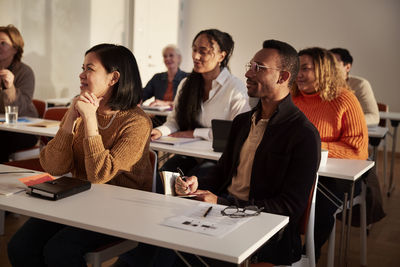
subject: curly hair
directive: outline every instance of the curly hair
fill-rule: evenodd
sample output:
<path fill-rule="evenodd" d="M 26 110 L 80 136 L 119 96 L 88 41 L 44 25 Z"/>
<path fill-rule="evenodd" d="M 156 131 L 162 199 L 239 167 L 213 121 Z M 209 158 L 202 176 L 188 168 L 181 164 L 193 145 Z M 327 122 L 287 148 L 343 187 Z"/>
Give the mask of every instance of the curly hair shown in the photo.
<path fill-rule="evenodd" d="M 331 52 L 325 49 L 316 47 L 300 50 L 298 56 L 307 55 L 311 57 L 313 61 L 314 65 L 314 69 L 316 81 L 315 87 L 316 91 L 320 93 L 320 96 L 323 100 L 328 101 L 332 100 L 339 96 L 340 92 L 344 89 L 348 89 L 348 86 L 345 80 L 342 76 L 337 64 L 335 57 Z M 292 92 L 294 96 L 299 95 L 299 90 L 296 83 L 292 87 Z"/>
<path fill-rule="evenodd" d="M 204 79 L 201 73 L 198 73 L 193 70 L 189 75 L 183 85 L 178 96 L 178 103 L 176 107 L 176 118 L 180 131 L 192 130 L 201 126 L 197 120 L 203 99 L 204 93 Z M 226 53 L 226 55 L 220 64 L 220 68 L 228 67 L 229 60 L 233 52 L 234 42 L 232 38 L 228 33 L 220 31 L 216 29 L 207 29 L 199 32 L 193 40 L 192 45 L 200 35 L 206 35 L 211 46 L 214 40 L 218 45 L 221 51 Z"/>

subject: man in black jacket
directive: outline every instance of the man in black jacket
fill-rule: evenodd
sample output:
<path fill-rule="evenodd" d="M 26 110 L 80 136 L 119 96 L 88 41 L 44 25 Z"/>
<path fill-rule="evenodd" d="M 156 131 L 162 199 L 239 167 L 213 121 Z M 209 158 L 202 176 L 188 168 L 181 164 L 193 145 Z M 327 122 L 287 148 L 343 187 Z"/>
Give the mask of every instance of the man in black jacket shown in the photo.
<path fill-rule="evenodd" d="M 320 157 L 320 139 L 318 131 L 299 109 L 293 104 L 290 94 L 290 87 L 296 78 L 299 67 L 299 62 L 296 50 L 287 43 L 274 40 L 268 40 L 263 43 L 263 48 L 255 54 L 252 60 L 246 65 L 247 69 L 246 73 L 248 93 L 250 97 L 260 97 L 259 103 L 252 111 L 238 115 L 233 122 L 227 146 L 216 167 L 205 177 L 198 179 L 194 176 L 187 178 L 186 182 L 178 178 L 174 189 L 179 194 L 197 194 L 197 199 L 211 203 L 245 206 L 256 205 L 265 212 L 289 216 L 290 220 L 289 225 L 276 235 L 255 254 L 254 261 L 271 263 L 275 265 L 289 265 L 301 258 L 301 240 L 299 230 L 299 222 L 305 210 L 318 168 Z"/>

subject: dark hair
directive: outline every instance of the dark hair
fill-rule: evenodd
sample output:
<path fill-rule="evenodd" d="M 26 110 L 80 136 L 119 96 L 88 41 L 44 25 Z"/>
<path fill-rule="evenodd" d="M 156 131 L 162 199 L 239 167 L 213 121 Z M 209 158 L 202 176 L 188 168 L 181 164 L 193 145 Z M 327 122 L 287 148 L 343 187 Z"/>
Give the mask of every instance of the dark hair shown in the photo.
<path fill-rule="evenodd" d="M 188 130 L 192 130 L 200 126 L 199 122 L 197 121 L 197 117 L 200 110 L 203 99 L 204 91 L 204 81 L 203 76 L 199 73 L 192 71 L 187 78 L 182 88 L 178 97 L 178 104 L 176 108 L 176 117 L 178 125 L 181 131 Z M 226 56 L 220 64 L 220 68 L 228 67 L 229 60 L 233 52 L 234 46 L 234 42 L 232 38 L 228 33 L 220 31 L 216 29 L 208 29 L 199 32 L 194 38 L 192 44 L 193 45 L 197 38 L 201 35 L 206 35 L 211 45 L 213 40 L 217 43 L 221 51 L 226 53 Z"/>
<path fill-rule="evenodd" d="M 23 52 L 24 42 L 22 36 L 19 31 L 14 25 L 11 24 L 7 26 L 0 26 L 0 32 L 7 34 L 11 41 L 13 45 L 13 46 L 17 51 L 15 55 L 14 54 L 13 62 L 20 62 L 22 57 Z"/>
<path fill-rule="evenodd" d="M 120 72 L 120 77 L 117 83 L 113 87 L 111 96 L 107 104 L 112 110 L 127 110 L 136 106 L 140 102 L 143 89 L 138 66 L 135 58 L 132 52 L 124 46 L 111 44 L 99 44 L 86 51 L 85 55 L 92 52 L 96 54 L 104 67 L 108 73 L 115 71 Z"/>
<path fill-rule="evenodd" d="M 290 45 L 284 42 L 276 40 L 265 40 L 263 43 L 263 48 L 276 49 L 278 52 L 280 57 L 281 63 L 281 69 L 285 71 L 288 71 L 291 75 L 291 76 L 288 83 L 289 88 L 293 84 L 297 76 L 299 69 L 299 59 L 297 51 Z"/>
<path fill-rule="evenodd" d="M 338 54 L 343 62 L 344 64 L 345 65 L 354 63 L 353 62 L 353 58 L 348 50 L 343 48 L 332 48 L 334 49 L 330 49 L 329 51 L 335 54 Z"/>

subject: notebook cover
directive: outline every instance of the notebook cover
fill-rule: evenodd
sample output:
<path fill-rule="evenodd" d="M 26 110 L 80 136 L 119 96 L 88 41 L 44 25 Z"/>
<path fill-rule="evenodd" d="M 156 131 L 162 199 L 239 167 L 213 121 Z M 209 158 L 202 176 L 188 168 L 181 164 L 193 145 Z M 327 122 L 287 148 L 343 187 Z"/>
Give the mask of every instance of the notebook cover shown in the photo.
<path fill-rule="evenodd" d="M 44 198 L 52 200 L 57 200 L 88 190 L 91 188 L 91 182 L 83 180 L 64 176 L 57 179 L 30 186 L 29 185 L 27 193 L 37 197 Z"/>

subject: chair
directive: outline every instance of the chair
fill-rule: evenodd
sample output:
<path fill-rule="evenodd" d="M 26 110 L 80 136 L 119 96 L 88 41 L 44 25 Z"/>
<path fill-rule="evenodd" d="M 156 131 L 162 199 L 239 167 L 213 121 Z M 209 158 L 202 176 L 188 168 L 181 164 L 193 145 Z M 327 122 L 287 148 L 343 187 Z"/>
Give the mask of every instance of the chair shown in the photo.
<path fill-rule="evenodd" d="M 93 267 L 101 267 L 101 263 L 111 259 L 129 251 L 138 246 L 138 242 L 130 240 L 121 240 L 108 244 L 93 251 L 86 253 L 84 257 L 87 263 L 88 264 L 92 264 Z M 157 154 L 150 149 L 149 152 L 150 161 L 152 165 L 153 173 L 153 177 L 152 192 L 156 192 L 157 160 Z"/>
<path fill-rule="evenodd" d="M 42 147 L 46 145 L 49 140 L 48 136 L 47 138 L 42 136 L 40 140 L 40 146 L 36 149 L 38 150 L 34 158 L 24 159 L 20 160 L 16 160 L 5 163 L 3 164 L 22 168 L 29 169 L 39 171 L 44 171 L 40 164 L 39 158 L 38 158 L 40 150 L 40 147 Z M 44 115 L 44 119 L 55 120 L 61 121 L 66 112 L 67 112 L 68 108 L 64 107 L 58 107 L 56 108 L 52 108 L 46 109 Z"/>
<path fill-rule="evenodd" d="M 365 182 L 362 182 L 361 192 L 360 195 L 356 196 L 353 201 L 353 206 L 359 204 L 360 206 L 360 266 L 367 266 L 367 227 L 366 204 L 366 186 Z M 335 242 L 336 226 L 336 215 L 343 210 L 343 206 L 337 210 L 337 211 L 334 215 L 335 220 L 332 231 L 329 237 L 328 246 L 327 267 L 334 267 Z M 346 205 L 347 209 L 349 206 L 349 201 Z"/>
<path fill-rule="evenodd" d="M 305 240 L 306 254 L 301 256 L 303 257 L 299 261 L 292 264 L 292 266 L 298 267 L 302 266 L 314 267 L 316 266 L 315 259 L 314 235 L 315 206 L 316 204 L 316 191 L 317 193 L 316 187 L 318 184 L 318 175 L 317 173 L 313 187 L 310 194 L 307 207 L 302 217 L 300 224 L 300 233 L 305 236 Z"/>
<path fill-rule="evenodd" d="M 44 101 L 36 99 L 33 99 L 32 101 L 38 113 L 39 117 L 39 118 L 43 118 L 45 111 L 47 108 L 47 103 Z"/>
<path fill-rule="evenodd" d="M 383 173 L 384 187 L 386 184 L 386 179 L 387 161 L 387 145 L 386 138 L 384 138 L 383 141 L 384 158 L 383 159 Z M 378 110 L 381 112 L 389 112 L 389 107 L 387 104 L 379 103 L 378 101 L 377 106 L 378 104 Z M 387 120 L 385 119 L 380 119 L 378 126 L 385 127 L 387 126 Z M 390 135 L 390 132 L 387 133 Z"/>
<path fill-rule="evenodd" d="M 16 161 L 36 157 L 39 153 L 39 147 L 40 146 L 36 145 L 30 148 L 17 151 L 11 154 L 9 158 L 12 160 Z M 34 105 L 38 113 L 39 117 L 39 118 L 43 118 L 44 113 L 47 107 L 47 105 L 45 101 L 40 100 L 36 99 L 33 99 L 32 102 Z"/>

